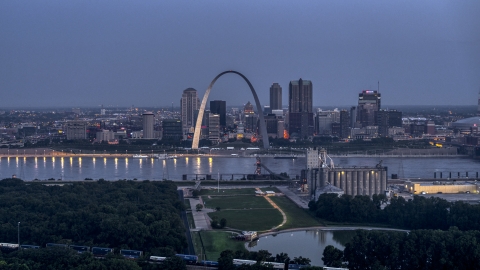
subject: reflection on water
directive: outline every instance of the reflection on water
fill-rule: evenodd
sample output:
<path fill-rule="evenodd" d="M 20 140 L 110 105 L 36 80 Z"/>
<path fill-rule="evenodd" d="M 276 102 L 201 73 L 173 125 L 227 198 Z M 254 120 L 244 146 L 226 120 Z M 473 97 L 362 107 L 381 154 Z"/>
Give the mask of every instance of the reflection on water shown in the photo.
<path fill-rule="evenodd" d="M 333 235 L 332 239 L 344 246 L 355 236 L 356 232 L 352 230 L 350 231 L 332 231 Z"/>
<path fill-rule="evenodd" d="M 62 177 L 66 180 L 78 180 L 87 178 L 98 179 L 102 178 L 110 180 L 123 179 L 142 179 L 157 180 L 166 178 L 174 180 L 181 180 L 183 174 L 188 174 L 187 179 L 196 179 L 195 174 L 199 174 L 199 179 L 204 178 L 206 174 L 211 174 L 215 180 L 218 174 L 222 174 L 222 179 L 232 179 L 232 174 L 252 174 L 255 170 L 256 157 L 241 158 L 219 157 L 196 157 L 192 158 L 182 157 L 164 160 L 154 159 L 109 158 L 105 157 L 47 157 L 40 158 L 32 157 L 8 157 L 2 156 L 0 160 L 0 178 L 7 178 L 14 174 L 28 180 L 39 179 L 58 178 Z M 452 158 L 383 158 L 383 164 L 388 167 L 389 174 L 403 171 L 406 177 L 422 177 L 429 178 L 433 177 L 433 173 L 440 170 L 446 172 L 461 172 L 462 176 L 466 172 L 474 172 L 479 171 L 479 160 L 454 157 Z M 262 163 L 276 173 L 285 172 L 295 178 L 305 166 L 305 158 L 291 159 L 275 159 L 262 157 Z M 342 158 L 335 160 L 345 166 L 375 166 L 379 162 L 378 158 Z"/>
<path fill-rule="evenodd" d="M 321 259 L 323 252 L 326 246 L 331 245 L 343 250 L 345 243 L 344 241 L 349 241 L 355 233 L 354 231 L 333 231 L 311 230 L 301 231 L 279 233 L 279 234 L 262 237 L 254 243 L 247 245 L 247 249 L 251 251 L 268 250 L 273 255 L 283 252 L 288 254 L 290 258 L 302 256 L 310 259 L 313 266 L 323 266 L 323 262 Z M 342 242 L 337 241 L 338 238 L 342 239 Z"/>

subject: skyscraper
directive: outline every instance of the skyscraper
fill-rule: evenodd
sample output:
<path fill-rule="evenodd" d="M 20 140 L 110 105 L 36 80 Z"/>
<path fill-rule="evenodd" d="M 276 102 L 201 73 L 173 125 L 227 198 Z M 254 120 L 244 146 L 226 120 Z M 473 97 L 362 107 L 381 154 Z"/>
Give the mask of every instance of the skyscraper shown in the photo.
<path fill-rule="evenodd" d="M 271 87 L 270 88 L 270 111 L 275 110 L 281 110 L 282 108 L 282 90 L 281 86 L 277 83 L 273 83 Z"/>
<path fill-rule="evenodd" d="M 359 95 L 357 110 L 357 121 L 363 126 L 361 127 L 371 126 L 375 125 L 375 112 L 381 110 L 381 95 L 378 91 L 368 90 L 363 90 Z"/>
<path fill-rule="evenodd" d="M 143 117 L 143 138 L 146 139 L 153 139 L 154 137 L 154 114 L 151 112 L 146 112 L 142 115 Z"/>
<path fill-rule="evenodd" d="M 289 88 L 289 133 L 291 137 L 295 132 L 299 137 L 304 138 L 313 134 L 313 108 L 312 104 L 313 96 L 312 98 L 313 87 L 311 81 L 299 79 L 298 81 L 290 81 Z"/>
<path fill-rule="evenodd" d="M 210 101 L 210 112 L 213 114 L 218 114 L 220 118 L 220 125 L 222 128 L 226 127 L 226 101 L 218 100 L 212 100 L 214 101 Z"/>
<path fill-rule="evenodd" d="M 340 113 L 340 137 L 346 139 L 344 138 L 348 138 L 350 135 L 350 118 L 349 111 L 345 110 L 341 110 Z"/>
<path fill-rule="evenodd" d="M 306 112 L 311 113 L 313 112 L 312 101 L 312 95 L 313 87 L 311 81 L 299 79 L 298 81 L 290 81 L 289 88 L 289 113 L 295 113 Z"/>
<path fill-rule="evenodd" d="M 193 88 L 188 88 L 183 91 L 182 97 L 180 102 L 181 108 L 181 119 L 183 131 L 185 133 L 191 132 L 192 128 L 194 128 L 196 123 L 195 115 L 195 111 L 200 109 L 200 101 L 197 94 L 197 90 Z"/>

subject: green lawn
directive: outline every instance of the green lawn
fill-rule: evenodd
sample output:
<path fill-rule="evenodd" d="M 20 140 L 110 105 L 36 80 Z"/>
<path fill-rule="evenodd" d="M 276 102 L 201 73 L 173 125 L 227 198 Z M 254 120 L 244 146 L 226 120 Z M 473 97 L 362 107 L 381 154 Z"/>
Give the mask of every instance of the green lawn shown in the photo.
<path fill-rule="evenodd" d="M 248 209 L 269 208 L 273 208 L 268 202 L 265 198 L 257 196 L 251 195 L 240 195 L 236 196 L 212 196 L 209 199 L 208 196 L 202 196 L 202 200 L 206 203 L 206 207 L 215 209 L 215 208 L 220 206 L 221 210 L 232 209 Z"/>
<path fill-rule="evenodd" d="M 188 199 L 184 199 L 185 206 L 186 210 L 190 210 L 191 209 L 190 200 Z"/>
<path fill-rule="evenodd" d="M 219 191 L 216 189 L 203 189 L 200 191 L 200 195 L 209 195 L 213 196 L 218 195 L 252 195 L 252 197 L 255 193 L 255 188 L 244 188 L 240 189 L 220 189 Z"/>
<path fill-rule="evenodd" d="M 261 231 L 268 230 L 280 224 L 283 220 L 281 213 L 277 210 L 272 208 L 273 209 L 259 209 L 237 210 L 223 210 L 207 214 L 211 217 L 217 216 L 220 219 L 225 218 L 227 221 L 227 227 L 242 230 Z"/>
<path fill-rule="evenodd" d="M 195 231 L 196 232 L 191 232 L 192 240 L 194 247 L 194 248 L 196 255 L 203 253 L 203 250 L 199 234 L 199 232 Z"/>
<path fill-rule="evenodd" d="M 190 227 L 191 228 L 196 228 L 195 225 L 193 215 L 191 211 L 190 211 L 186 212 L 187 219 Z"/>
<path fill-rule="evenodd" d="M 233 234 L 228 232 L 210 231 L 202 231 L 200 232 L 204 246 L 207 260 L 212 260 L 217 261 L 220 256 L 220 253 L 225 250 L 229 249 L 233 251 L 241 250 L 245 251 L 246 250 L 245 246 L 245 242 L 235 240 L 228 238 Z M 201 249 L 196 250 L 197 255 L 199 255 Z"/>
<path fill-rule="evenodd" d="M 269 198 L 278 205 L 285 213 L 287 217 L 287 222 L 283 225 L 281 229 L 286 229 L 302 227 L 307 227 L 320 226 L 324 225 L 319 221 L 321 220 L 316 219 L 307 212 L 308 210 L 300 208 L 295 204 L 291 200 L 284 196 L 273 196 Z"/>

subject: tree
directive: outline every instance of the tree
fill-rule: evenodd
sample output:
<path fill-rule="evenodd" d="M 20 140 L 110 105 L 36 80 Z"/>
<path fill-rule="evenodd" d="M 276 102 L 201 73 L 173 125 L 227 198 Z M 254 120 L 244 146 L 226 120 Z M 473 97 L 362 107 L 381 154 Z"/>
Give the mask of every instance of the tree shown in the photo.
<path fill-rule="evenodd" d="M 220 227 L 223 228 L 226 226 L 227 222 L 225 218 L 222 218 L 220 221 Z"/>
<path fill-rule="evenodd" d="M 328 245 L 324 250 L 322 259 L 323 261 L 325 266 L 334 267 L 340 267 L 342 266 L 343 258 L 343 251 L 338 249 L 331 245 Z"/>
<path fill-rule="evenodd" d="M 166 270 L 183 270 L 187 269 L 185 261 L 181 258 L 177 256 L 173 256 L 167 258 L 163 261 L 161 269 Z"/>
<path fill-rule="evenodd" d="M 283 263 L 288 262 L 290 259 L 287 253 L 283 253 L 283 252 L 279 254 L 276 254 L 275 257 L 275 262 L 278 262 Z"/>
<path fill-rule="evenodd" d="M 203 209 L 203 205 L 199 203 L 199 204 L 196 205 L 196 211 L 201 211 Z"/>
<path fill-rule="evenodd" d="M 295 258 L 293 260 L 295 264 L 308 265 L 310 264 L 311 260 L 309 258 L 305 258 L 301 256 L 297 257 L 293 257 Z"/>
<path fill-rule="evenodd" d="M 220 257 L 218 260 L 219 268 L 219 270 L 232 270 L 236 269 L 236 268 L 233 263 L 233 259 L 234 259 L 233 255 L 234 255 L 233 251 L 229 250 L 226 250 L 221 252 Z"/>

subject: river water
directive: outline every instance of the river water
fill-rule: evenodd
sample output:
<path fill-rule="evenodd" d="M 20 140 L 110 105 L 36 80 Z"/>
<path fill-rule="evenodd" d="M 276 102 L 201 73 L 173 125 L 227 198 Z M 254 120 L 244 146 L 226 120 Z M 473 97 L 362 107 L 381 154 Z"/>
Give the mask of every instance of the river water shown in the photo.
<path fill-rule="evenodd" d="M 217 179 L 217 174 L 222 174 L 222 179 L 231 179 L 231 174 L 236 174 L 233 179 L 240 179 L 242 174 L 253 174 L 256 168 L 256 157 L 212 157 L 202 156 L 200 157 L 181 157 L 165 160 L 151 159 L 84 157 L 54 157 L 29 157 L 25 158 L 5 157 L 0 157 L 0 179 L 7 178 L 15 174 L 19 178 L 26 180 L 38 179 L 42 180 L 51 178 L 69 180 L 82 180 L 86 178 L 113 180 L 123 179 L 154 180 L 168 179 L 175 180 L 181 180 L 183 174 L 189 174 L 188 179 L 195 178 L 194 174 L 211 174 L 213 179 Z M 447 173 L 452 172 L 452 176 L 457 176 L 459 172 L 463 178 L 468 171 L 470 177 L 474 177 L 480 169 L 480 161 L 464 157 L 382 157 L 341 157 L 333 159 L 336 167 L 367 166 L 374 166 L 383 160 L 383 165 L 388 167 L 388 174 L 397 174 L 402 178 L 433 178 L 435 173 L 443 172 L 443 178 L 449 177 Z M 275 159 L 271 157 L 262 157 L 262 163 L 275 173 L 287 172 L 291 177 L 299 175 L 301 170 L 305 168 L 306 164 L 305 158 L 289 159 Z"/>

